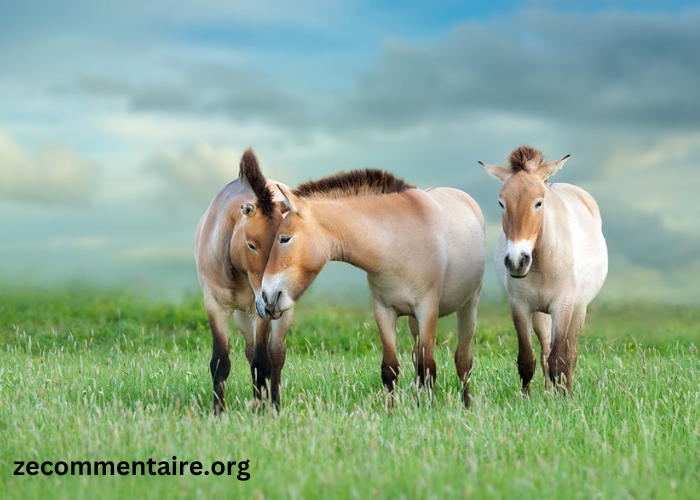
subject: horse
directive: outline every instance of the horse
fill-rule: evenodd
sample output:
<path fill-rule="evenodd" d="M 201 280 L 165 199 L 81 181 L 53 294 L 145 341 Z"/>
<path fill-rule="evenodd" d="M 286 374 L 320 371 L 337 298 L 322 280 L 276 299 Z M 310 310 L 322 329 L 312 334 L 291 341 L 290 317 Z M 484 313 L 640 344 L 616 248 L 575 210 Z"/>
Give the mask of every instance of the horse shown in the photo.
<path fill-rule="evenodd" d="M 284 186 L 277 186 L 289 211 L 278 229 L 264 274 L 258 309 L 268 318 L 275 318 L 291 309 L 328 261 L 342 261 L 364 270 L 371 290 L 373 310 L 383 347 L 381 378 L 393 404 L 395 385 L 399 375 L 399 364 L 396 351 L 396 322 L 398 317 L 407 316 L 414 341 L 413 360 L 420 388 L 427 386 L 432 395 L 436 373 L 434 350 L 438 318 L 457 312 L 458 322 L 458 345 L 455 355 L 455 362 L 465 404 L 470 405 L 469 385 L 473 359 L 471 344 L 476 325 L 478 301 L 481 295 L 486 253 L 484 219 L 478 204 L 467 193 L 451 188 L 419 189 L 383 171 L 367 169 L 343 173 L 302 184 L 292 191 Z"/>
<path fill-rule="evenodd" d="M 261 171 L 256 156 L 249 148 L 242 156 L 238 178 L 227 185 L 216 195 L 199 222 L 195 237 L 195 258 L 199 281 L 212 334 L 213 350 L 210 366 L 214 390 L 213 405 L 216 415 L 224 410 L 225 383 L 230 372 L 229 343 L 229 322 L 232 315 L 245 340 L 245 354 L 251 368 L 255 401 L 259 403 L 269 395 L 275 406 L 279 406 L 281 369 L 286 355 L 285 339 L 293 314 L 292 309 L 271 322 L 255 314 L 255 295 L 260 292 L 263 274 L 276 231 L 283 218 L 283 206 L 274 181 L 266 179 Z"/>
<path fill-rule="evenodd" d="M 580 187 L 563 183 L 549 184 L 547 180 L 563 167 L 570 155 L 547 163 L 541 152 L 529 146 L 521 146 L 510 152 L 508 168 L 479 162 L 489 174 L 503 182 L 498 202 L 502 210 L 502 227 L 495 250 L 495 266 L 499 279 L 507 292 L 511 314 L 517 334 L 519 349 L 517 363 L 523 390 L 527 393 L 536 368 L 531 342 L 531 333 L 534 328 L 541 346 L 541 359 L 546 387 L 565 387 L 567 393 L 572 393 L 573 375 L 578 357 L 578 338 L 585 321 L 587 307 L 603 286 L 608 271 L 608 258 L 600 211 L 594 198 Z"/>

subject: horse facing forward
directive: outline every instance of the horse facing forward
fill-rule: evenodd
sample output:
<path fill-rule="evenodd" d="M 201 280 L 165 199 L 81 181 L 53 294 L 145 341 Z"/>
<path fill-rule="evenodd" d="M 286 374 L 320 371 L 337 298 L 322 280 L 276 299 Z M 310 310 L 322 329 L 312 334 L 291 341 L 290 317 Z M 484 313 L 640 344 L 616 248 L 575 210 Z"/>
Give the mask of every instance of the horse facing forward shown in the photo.
<path fill-rule="evenodd" d="M 578 354 L 578 337 L 585 321 L 587 306 L 601 289 L 607 275 L 608 259 L 600 212 L 592 196 L 578 187 L 565 183 L 548 184 L 547 180 L 561 168 L 570 156 L 547 163 L 540 151 L 528 146 L 519 146 L 510 155 L 508 168 L 480 163 L 488 173 L 503 182 L 499 199 L 502 210 L 502 228 L 495 251 L 495 265 L 498 276 L 508 295 L 512 317 L 517 332 L 519 349 L 518 367 L 523 389 L 528 390 L 536 365 L 531 345 L 531 334 L 533 327 L 539 339 L 545 383 L 554 382 L 558 387 L 564 383 L 570 393 Z"/>
<path fill-rule="evenodd" d="M 472 364 L 471 341 L 475 331 L 477 304 L 481 294 L 486 252 L 483 216 L 476 202 L 464 192 L 452 188 L 417 189 L 388 173 L 376 170 L 362 170 L 333 176 L 303 184 L 293 191 L 279 185 L 289 212 L 279 227 L 263 277 L 261 292 L 257 297 L 257 310 L 272 320 L 290 310 L 328 261 L 344 261 L 366 271 L 372 295 L 373 309 L 383 346 L 382 381 L 391 395 L 399 374 L 399 365 L 396 352 L 396 321 L 399 316 L 408 316 L 410 329 L 414 337 L 414 363 L 420 386 L 426 385 L 432 390 L 436 373 L 434 357 L 435 338 L 438 318 L 456 312 L 458 319 L 458 345 L 455 355 L 457 373 L 462 386 L 464 402 L 470 404 L 469 381 Z"/>
<path fill-rule="evenodd" d="M 270 392 L 273 403 L 279 405 L 279 390 L 281 370 L 286 355 L 285 336 L 292 319 L 291 309 L 271 323 L 254 313 L 255 293 L 259 293 L 263 274 L 275 233 L 283 217 L 282 206 L 275 182 L 266 180 L 261 171 L 254 153 L 249 148 L 242 157 L 238 178 L 224 187 L 216 196 L 199 222 L 195 238 L 195 257 L 199 280 L 212 333 L 213 351 L 210 365 L 214 389 L 214 411 L 219 414 L 224 408 L 225 383 L 230 371 L 229 346 L 229 322 L 232 314 L 245 340 L 245 353 L 251 368 L 254 385 L 254 396 L 258 400 L 266 395 L 271 378 Z"/>

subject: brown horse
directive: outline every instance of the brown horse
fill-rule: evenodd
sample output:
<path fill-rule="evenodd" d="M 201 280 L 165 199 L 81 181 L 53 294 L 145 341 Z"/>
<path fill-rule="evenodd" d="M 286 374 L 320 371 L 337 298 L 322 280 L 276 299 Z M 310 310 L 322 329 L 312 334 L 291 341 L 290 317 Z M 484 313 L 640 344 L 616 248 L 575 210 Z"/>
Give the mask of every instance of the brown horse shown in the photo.
<path fill-rule="evenodd" d="M 548 185 L 547 180 L 559 170 L 568 159 L 568 155 L 557 161 L 547 162 L 539 151 L 529 146 L 520 146 L 511 153 L 508 168 L 480 163 L 490 174 L 503 182 L 498 201 L 503 211 L 502 226 L 495 253 L 496 271 L 508 294 L 511 312 L 518 337 L 518 366 L 523 389 L 527 391 L 536 366 L 531 344 L 533 326 L 540 342 L 545 383 L 566 384 L 567 391 L 571 391 L 574 371 L 578 355 L 578 336 L 584 324 L 587 306 L 599 292 L 607 275 L 608 259 L 600 212 L 592 196 L 576 186 L 560 183 Z"/>
<path fill-rule="evenodd" d="M 214 389 L 214 411 L 219 414 L 224 408 L 225 383 L 230 371 L 229 346 L 229 322 L 232 314 L 245 340 L 245 353 L 251 368 L 256 402 L 266 396 L 269 388 L 274 405 L 280 404 L 279 384 L 286 351 L 284 338 L 292 318 L 291 310 L 271 323 L 254 313 L 255 294 L 259 293 L 264 270 L 276 231 L 283 218 L 282 205 L 275 197 L 277 182 L 265 180 L 253 151 L 248 149 L 242 157 L 238 178 L 226 186 L 216 195 L 198 225 L 195 238 L 195 256 L 199 280 L 213 337 L 213 353 L 210 365 Z"/>
<path fill-rule="evenodd" d="M 275 318 L 292 310 L 295 303 L 329 260 L 347 262 L 367 272 L 375 317 L 383 344 L 382 381 L 392 395 L 399 372 L 396 348 L 396 322 L 398 316 L 408 316 L 410 329 L 414 337 L 414 363 L 420 384 L 432 390 L 436 373 L 434 357 L 435 338 L 438 318 L 456 312 L 458 319 L 458 344 L 455 361 L 465 404 L 470 404 L 469 381 L 472 364 L 471 341 L 475 330 L 477 304 L 481 294 L 486 252 L 483 216 L 476 202 L 464 192 L 452 188 L 417 189 L 388 173 L 376 170 L 364 170 L 341 174 L 303 184 L 293 191 L 283 186 L 279 188 L 290 211 L 279 227 L 264 275 L 258 310 L 264 312 L 267 318 Z"/>

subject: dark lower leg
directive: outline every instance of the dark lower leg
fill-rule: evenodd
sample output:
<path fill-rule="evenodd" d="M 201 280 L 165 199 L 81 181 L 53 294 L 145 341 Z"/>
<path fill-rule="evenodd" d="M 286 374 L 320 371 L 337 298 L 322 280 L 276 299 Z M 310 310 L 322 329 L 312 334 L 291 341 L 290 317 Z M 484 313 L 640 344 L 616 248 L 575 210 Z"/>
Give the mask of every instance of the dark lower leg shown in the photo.
<path fill-rule="evenodd" d="M 253 392 L 255 401 L 265 399 L 269 396 L 269 384 L 272 372 L 272 363 L 268 347 L 269 329 L 270 325 L 269 321 L 258 319 L 255 323 L 255 339 L 253 353 L 251 363 L 251 372 L 253 383 Z"/>
<path fill-rule="evenodd" d="M 225 384 L 230 372 L 231 363 L 228 352 L 222 353 L 217 353 L 215 352 L 212 357 L 210 363 L 210 369 L 212 376 L 214 391 L 213 405 L 215 414 L 221 413 L 225 408 Z"/>
<path fill-rule="evenodd" d="M 385 350 L 381 366 L 381 376 L 384 386 L 388 392 L 393 394 L 399 374 L 399 365 L 396 353 Z"/>
<path fill-rule="evenodd" d="M 511 305 L 511 312 L 518 339 L 518 353 L 517 362 L 519 375 L 521 380 L 522 388 L 525 392 L 528 392 L 530 383 L 534 375 L 536 364 L 531 344 L 532 320 L 532 314 L 525 308 L 521 306 Z"/>

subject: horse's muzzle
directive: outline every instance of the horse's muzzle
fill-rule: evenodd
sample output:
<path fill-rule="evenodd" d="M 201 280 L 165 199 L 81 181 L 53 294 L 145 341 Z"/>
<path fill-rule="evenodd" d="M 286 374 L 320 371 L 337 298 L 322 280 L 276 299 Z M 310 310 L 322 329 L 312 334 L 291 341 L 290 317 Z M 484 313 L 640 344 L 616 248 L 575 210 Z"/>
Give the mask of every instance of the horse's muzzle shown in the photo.
<path fill-rule="evenodd" d="M 528 275 L 532 262 L 532 254 L 523 251 L 520 255 L 513 259 L 508 253 L 504 259 L 504 264 L 511 277 L 518 279 L 524 278 Z"/>

